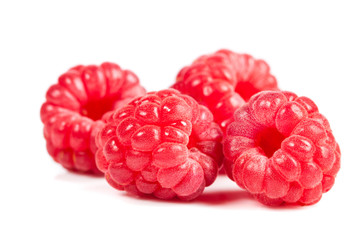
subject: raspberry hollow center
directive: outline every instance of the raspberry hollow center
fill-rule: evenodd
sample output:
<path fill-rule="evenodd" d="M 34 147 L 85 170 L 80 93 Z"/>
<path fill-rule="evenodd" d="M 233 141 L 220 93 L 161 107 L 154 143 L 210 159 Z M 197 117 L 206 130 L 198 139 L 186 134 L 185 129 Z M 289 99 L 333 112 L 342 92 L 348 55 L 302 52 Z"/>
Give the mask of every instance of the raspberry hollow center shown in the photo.
<path fill-rule="evenodd" d="M 265 130 L 264 130 L 259 133 L 256 138 L 256 145 L 260 147 L 264 152 L 267 157 L 270 158 L 274 153 L 276 150 L 280 149 L 282 141 L 286 138 L 284 136 L 274 128 L 270 128 Z"/>
<path fill-rule="evenodd" d="M 106 98 L 98 100 L 94 100 L 90 101 L 81 108 L 80 114 L 89 118 L 95 121 L 101 119 L 104 114 L 114 109 L 114 104 L 117 99 L 113 97 L 111 98 Z"/>
<path fill-rule="evenodd" d="M 253 84 L 247 81 L 239 81 L 236 86 L 236 87 L 235 91 L 246 101 L 248 101 L 252 95 L 253 95 L 258 92 L 258 89 L 255 88 Z"/>

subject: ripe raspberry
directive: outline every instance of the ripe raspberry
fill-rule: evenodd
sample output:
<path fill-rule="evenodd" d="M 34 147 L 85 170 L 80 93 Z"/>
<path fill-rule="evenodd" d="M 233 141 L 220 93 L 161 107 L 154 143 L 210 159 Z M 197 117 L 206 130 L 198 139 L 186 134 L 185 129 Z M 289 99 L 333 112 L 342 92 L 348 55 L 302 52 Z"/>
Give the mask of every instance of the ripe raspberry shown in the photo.
<path fill-rule="evenodd" d="M 205 107 L 198 104 L 194 99 L 175 90 L 171 89 L 147 94 L 134 100 L 127 105 L 113 112 L 110 117 L 108 122 L 98 134 L 95 142 L 99 148 L 96 154 L 96 163 L 99 169 L 104 173 L 110 185 L 118 189 L 140 194 L 149 194 L 162 199 L 170 199 L 176 196 L 181 199 L 188 200 L 194 199 L 202 193 L 205 187 L 213 183 L 215 179 L 222 160 L 222 150 L 221 146 L 222 132 L 218 125 L 214 122 L 211 112 Z"/>
<path fill-rule="evenodd" d="M 262 60 L 255 60 L 252 56 L 245 54 L 239 54 L 226 50 L 221 50 L 212 54 L 202 56 L 195 60 L 192 65 L 185 67 L 178 73 L 176 82 L 172 87 L 195 98 L 200 103 L 208 107 L 213 114 L 216 121 L 224 130 L 231 119 L 235 110 L 244 104 L 244 100 L 246 101 L 254 94 L 263 90 L 277 90 L 277 83 L 275 77 L 271 75 L 269 66 Z"/>
<path fill-rule="evenodd" d="M 271 205 L 285 203 L 296 203 L 306 205 L 313 204 L 319 201 L 323 193 L 328 191 L 333 186 L 336 175 L 340 167 L 340 149 L 333 136 L 329 123 L 325 117 L 318 112 L 318 108 L 313 101 L 305 97 L 298 97 L 293 93 L 282 91 L 264 91 L 255 95 L 243 106 L 235 112 L 233 122 L 228 125 L 224 142 L 225 168 L 230 178 L 243 188 L 254 194 L 261 202 Z"/>
<path fill-rule="evenodd" d="M 44 123 L 44 134 L 47 144 L 47 150 L 54 160 L 69 170 L 98 173 L 95 163 L 94 154 L 96 151 L 95 136 L 100 127 L 104 125 L 105 113 L 115 109 L 125 104 L 130 101 L 135 97 L 145 94 L 144 88 L 139 85 L 139 81 L 136 75 L 128 70 L 123 70 L 117 65 L 113 63 L 104 63 L 99 66 L 77 66 L 71 69 L 59 77 L 57 84 L 51 86 L 47 92 L 46 97 L 46 102 L 42 105 L 40 114 L 42 122 Z"/>

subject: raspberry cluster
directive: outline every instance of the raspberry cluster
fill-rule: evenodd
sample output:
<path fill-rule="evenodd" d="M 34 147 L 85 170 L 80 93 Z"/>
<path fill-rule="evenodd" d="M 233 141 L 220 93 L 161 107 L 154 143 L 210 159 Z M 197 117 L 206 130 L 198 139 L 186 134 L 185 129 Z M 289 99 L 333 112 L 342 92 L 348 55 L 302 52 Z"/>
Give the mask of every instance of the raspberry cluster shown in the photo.
<path fill-rule="evenodd" d="M 297 203 L 306 205 L 315 203 L 320 200 L 322 193 L 327 192 L 333 186 L 335 178 L 340 166 L 340 149 L 333 136 L 329 123 L 325 117 L 318 112 L 318 108 L 313 101 L 306 97 L 297 97 L 294 93 L 282 91 L 263 91 L 253 96 L 249 101 L 235 112 L 233 122 L 229 124 L 224 141 L 225 167 L 230 178 L 234 180 L 239 186 L 254 194 L 262 202 L 272 205 L 284 202 L 291 203 Z"/>
<path fill-rule="evenodd" d="M 182 92 L 191 96 L 200 103 L 208 107 L 213 114 L 216 121 L 224 130 L 231 119 L 235 110 L 241 106 L 254 94 L 260 91 L 267 90 L 277 90 L 277 82 L 275 77 L 270 74 L 270 69 L 267 63 L 262 60 L 258 60 L 247 54 L 240 54 L 227 50 L 220 50 L 212 54 L 202 56 L 195 60 L 192 65 L 185 67 L 178 73 L 176 82 L 172 87 Z"/>
<path fill-rule="evenodd" d="M 46 93 L 46 102 L 42 105 L 40 114 L 44 127 L 44 136 L 46 140 L 47 150 L 54 160 L 67 169 L 76 171 L 97 173 L 99 172 L 95 164 L 94 154 L 97 148 L 95 144 L 95 136 L 104 124 L 102 119 L 104 114 L 125 104 L 133 99 L 134 97 L 143 95 L 145 92 L 144 88 L 139 85 L 139 81 L 136 75 L 128 70 L 122 70 L 117 64 L 105 62 L 99 66 L 77 66 L 72 68 L 60 76 L 57 84 L 52 85 Z"/>
<path fill-rule="evenodd" d="M 340 167 L 340 148 L 334 137 L 328 121 L 319 111 L 315 103 L 307 97 L 299 97 L 293 93 L 279 90 L 274 76 L 270 74 L 270 67 L 262 60 L 257 60 L 246 54 L 240 54 L 227 50 L 221 50 L 212 54 L 201 56 L 178 73 L 176 82 L 170 89 L 146 93 L 135 74 L 112 63 L 104 63 L 99 66 L 76 66 L 59 77 L 58 83 L 50 87 L 46 95 L 46 101 L 41 108 L 41 119 L 44 124 L 44 134 L 49 154 L 67 170 L 90 173 L 104 173 L 106 181 L 114 188 L 139 195 L 152 196 L 163 199 L 193 200 L 215 181 L 219 170 L 223 165 L 229 177 L 261 202 L 268 205 L 291 204 L 310 205 L 319 201 L 324 193 L 331 190 Z"/>
<path fill-rule="evenodd" d="M 189 200 L 198 197 L 203 191 L 205 186 L 208 186 L 214 182 L 222 159 L 222 151 L 221 147 L 222 133 L 218 125 L 213 121 L 213 117 L 210 111 L 190 97 L 182 94 L 175 90 L 171 89 L 157 92 L 151 92 L 142 97 L 137 98 L 122 108 L 113 112 L 104 128 L 100 131 L 96 138 L 96 142 L 99 148 L 96 154 L 96 163 L 100 170 L 104 172 L 109 183 L 115 188 L 145 194 L 150 194 L 162 199 L 170 199 L 176 196 L 181 199 Z"/>

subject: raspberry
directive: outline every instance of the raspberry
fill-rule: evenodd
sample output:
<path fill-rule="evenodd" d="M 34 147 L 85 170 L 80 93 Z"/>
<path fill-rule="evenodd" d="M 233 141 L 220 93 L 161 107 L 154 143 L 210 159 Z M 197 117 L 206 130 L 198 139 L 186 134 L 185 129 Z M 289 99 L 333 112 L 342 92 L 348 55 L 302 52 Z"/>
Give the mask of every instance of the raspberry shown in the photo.
<path fill-rule="evenodd" d="M 244 105 L 234 113 L 234 121 L 228 125 L 224 139 L 225 168 L 230 178 L 243 188 L 254 194 L 259 201 L 269 205 L 277 205 L 283 203 L 295 203 L 305 205 L 313 204 L 319 201 L 323 193 L 329 191 L 333 185 L 337 173 L 340 167 L 340 149 L 333 136 L 329 123 L 325 117 L 319 113 L 316 104 L 307 97 L 298 97 L 293 93 L 282 91 L 264 91 L 255 95 Z"/>
<path fill-rule="evenodd" d="M 262 60 L 255 60 L 252 56 L 245 54 L 239 54 L 226 50 L 221 50 L 212 54 L 202 56 L 195 60 L 192 65 L 185 67 L 178 73 L 176 82 L 172 87 L 195 98 L 200 103 L 208 107 L 213 114 L 216 121 L 224 130 L 231 119 L 235 110 L 241 106 L 254 94 L 263 90 L 277 90 L 277 83 L 275 77 L 270 74 L 270 69 L 266 62 Z"/>
<path fill-rule="evenodd" d="M 139 81 L 136 75 L 128 70 L 123 70 L 117 65 L 113 63 L 104 63 L 99 66 L 90 65 L 88 66 L 77 66 L 72 68 L 60 76 L 57 84 L 51 86 L 47 92 L 46 97 L 46 102 L 42 105 L 40 114 L 42 122 L 44 123 L 44 134 L 47 144 L 47 150 L 54 160 L 67 169 L 75 171 L 86 172 L 99 173 L 95 163 L 94 153 L 96 153 L 95 136 L 106 119 L 106 112 L 110 111 L 119 107 L 130 101 L 135 97 L 145 94 L 144 88 L 139 85 Z"/>
<path fill-rule="evenodd" d="M 183 95 L 173 89 L 151 92 L 142 97 L 135 99 L 127 105 L 113 112 L 110 117 L 108 122 L 97 135 L 96 142 L 98 149 L 96 156 L 96 163 L 99 169 L 104 172 L 109 184 L 117 189 L 139 194 L 149 194 L 161 199 L 170 199 L 176 197 L 185 200 L 190 200 L 195 198 L 203 192 L 205 186 L 212 184 L 217 176 L 218 168 L 221 164 L 222 158 L 222 132 L 219 126 L 214 122 L 211 112 L 206 108 L 187 95 Z"/>

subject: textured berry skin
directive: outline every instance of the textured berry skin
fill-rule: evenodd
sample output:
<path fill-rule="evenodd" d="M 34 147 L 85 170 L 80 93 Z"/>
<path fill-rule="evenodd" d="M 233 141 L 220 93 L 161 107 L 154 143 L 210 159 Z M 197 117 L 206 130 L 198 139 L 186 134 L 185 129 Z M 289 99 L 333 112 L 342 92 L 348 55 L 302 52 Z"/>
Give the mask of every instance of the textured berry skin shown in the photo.
<path fill-rule="evenodd" d="M 96 163 L 99 169 L 104 173 L 110 185 L 117 189 L 139 194 L 149 194 L 161 199 L 171 199 L 175 197 L 185 200 L 190 200 L 195 198 L 203 192 L 205 186 L 212 184 L 217 176 L 218 168 L 221 164 L 222 158 L 222 132 L 219 126 L 213 121 L 213 117 L 210 111 L 190 97 L 182 94 L 173 89 L 169 89 L 147 94 L 134 100 L 127 105 L 113 112 L 109 118 L 108 122 L 98 134 L 96 138 L 98 149 L 96 156 Z"/>
<path fill-rule="evenodd" d="M 99 66 L 92 65 L 86 66 L 77 66 L 72 68 L 60 76 L 57 84 L 52 85 L 48 90 L 46 94 L 46 102 L 42 105 L 40 114 L 44 127 L 44 136 L 46 140 L 47 150 L 54 160 L 59 163 L 65 168 L 69 170 L 90 173 L 100 173 L 96 166 L 94 154 L 97 149 L 95 143 L 95 137 L 100 128 L 105 124 L 106 116 L 106 111 L 111 111 L 129 102 L 135 97 L 140 96 L 145 94 L 145 89 L 139 85 L 139 81 L 136 75 L 128 70 L 122 70 L 117 64 L 105 62 Z"/>
<path fill-rule="evenodd" d="M 244 105 L 234 113 L 234 121 L 228 125 L 223 145 L 225 158 L 224 165 L 229 177 L 241 187 L 252 193 L 262 203 L 270 205 L 278 205 L 284 203 L 295 203 L 303 205 L 310 205 L 319 201 L 323 193 L 329 191 L 333 185 L 337 173 L 340 167 L 340 149 L 334 138 L 329 123 L 325 117 L 319 113 L 316 104 L 307 97 L 298 97 L 293 93 L 282 91 L 264 91 L 255 95 Z"/>
<path fill-rule="evenodd" d="M 181 69 L 177 76 L 176 82 L 172 87 L 182 92 L 191 96 L 200 103 L 208 107 L 213 114 L 216 121 L 224 130 L 231 119 L 235 110 L 241 106 L 255 93 L 265 90 L 278 90 L 277 82 L 274 76 L 270 74 L 270 69 L 268 65 L 265 61 L 255 59 L 251 56 L 246 54 L 240 54 L 227 50 L 220 50 L 212 54 L 202 56 L 197 59 L 191 65 Z"/>

